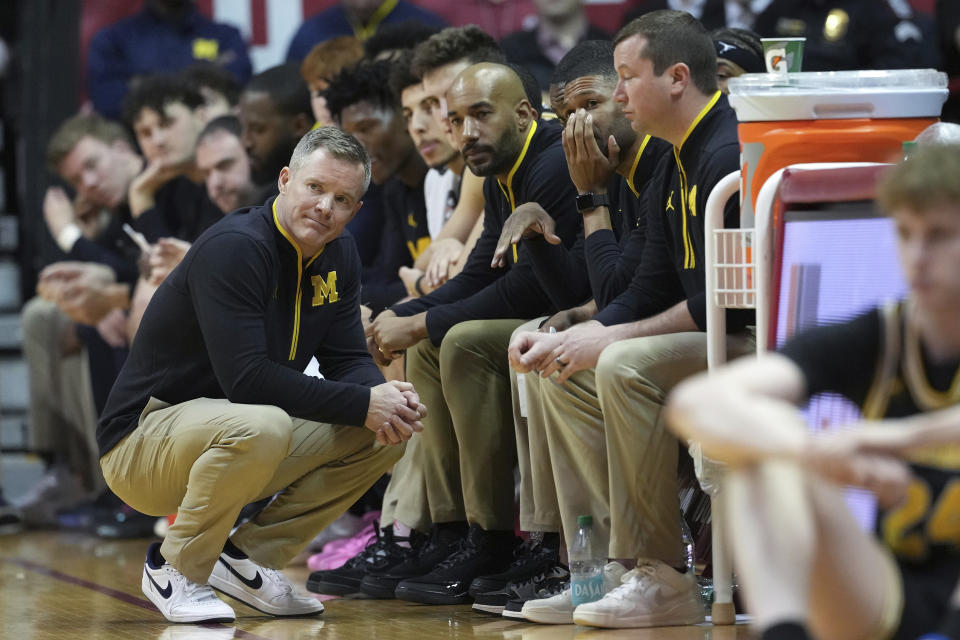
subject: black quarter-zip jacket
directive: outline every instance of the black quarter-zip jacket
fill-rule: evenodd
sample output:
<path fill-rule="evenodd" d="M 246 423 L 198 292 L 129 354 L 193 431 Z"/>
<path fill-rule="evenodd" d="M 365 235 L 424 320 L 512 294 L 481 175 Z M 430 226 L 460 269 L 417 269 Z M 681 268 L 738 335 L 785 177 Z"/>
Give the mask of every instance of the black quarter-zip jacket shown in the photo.
<path fill-rule="evenodd" d="M 567 249 L 573 245 L 582 222 L 576 207 L 576 190 L 570 179 L 560 139 L 562 129 L 557 122 L 539 120 L 528 131 L 524 146 L 505 183 L 492 176 L 485 179 L 483 187 L 485 205 L 483 230 L 461 273 L 428 295 L 391 307 L 398 316 L 410 316 L 425 311 L 428 335 L 433 344 L 439 346 L 447 331 L 457 323 L 470 320 L 512 318 L 527 319 L 554 312 L 560 308 L 544 289 L 533 270 L 528 240 L 520 241 L 507 256 L 507 268 L 491 269 L 490 264 L 505 221 L 521 203 L 534 202 L 539 204 L 556 220 L 556 232 Z M 588 281 L 583 277 L 584 291 L 579 294 L 580 301 L 588 295 Z"/>
<path fill-rule="evenodd" d="M 147 308 L 129 356 L 113 388 L 98 427 L 97 440 L 102 456 L 137 427 L 139 415 L 151 397 L 173 405 L 197 398 L 225 398 L 235 403 L 273 405 L 298 418 L 362 427 L 369 403 L 370 388 L 385 381 L 366 350 L 359 308 L 361 263 L 353 239 L 346 234 L 328 243 L 316 257 L 304 256 L 276 218 L 273 200 L 262 206 L 238 210 L 211 227 L 195 242 L 183 260 L 158 289 Z M 317 356 L 324 381 L 301 373 L 313 356 Z"/>
<path fill-rule="evenodd" d="M 709 194 L 720 179 L 739 168 L 739 146 L 736 115 L 724 96 L 718 91 L 693 122 L 680 146 L 663 156 L 656 170 L 647 205 L 647 233 L 641 261 L 627 289 L 594 318 L 606 326 L 641 320 L 655 315 L 684 300 L 690 314 L 700 330 L 706 331 L 706 311 L 704 249 L 705 235 L 703 218 Z M 727 332 L 740 331 L 755 318 L 752 310 L 727 309 Z M 724 227 L 739 228 L 739 204 L 733 197 L 727 204 L 724 213 Z"/>
<path fill-rule="evenodd" d="M 540 234 L 528 242 L 535 274 L 551 299 L 562 310 L 582 303 L 591 296 L 601 310 L 627 287 L 640 260 L 645 239 L 646 218 L 643 207 L 654 170 L 661 155 L 673 147 L 669 143 L 646 135 L 634 158 L 628 177 L 613 173 L 606 189 L 611 201 L 608 208 L 612 229 L 600 229 L 585 238 L 582 226 L 574 245 L 569 251 L 561 245 L 551 245 Z"/>

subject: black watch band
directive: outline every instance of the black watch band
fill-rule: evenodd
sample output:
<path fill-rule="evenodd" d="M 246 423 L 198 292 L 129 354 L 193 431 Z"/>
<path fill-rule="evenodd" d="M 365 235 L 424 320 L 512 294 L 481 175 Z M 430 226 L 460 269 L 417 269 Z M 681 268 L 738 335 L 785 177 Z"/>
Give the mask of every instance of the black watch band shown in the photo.
<path fill-rule="evenodd" d="M 588 212 L 602 206 L 609 207 L 610 201 L 607 194 L 586 193 L 577 196 L 576 200 L 578 211 L 582 213 Z"/>

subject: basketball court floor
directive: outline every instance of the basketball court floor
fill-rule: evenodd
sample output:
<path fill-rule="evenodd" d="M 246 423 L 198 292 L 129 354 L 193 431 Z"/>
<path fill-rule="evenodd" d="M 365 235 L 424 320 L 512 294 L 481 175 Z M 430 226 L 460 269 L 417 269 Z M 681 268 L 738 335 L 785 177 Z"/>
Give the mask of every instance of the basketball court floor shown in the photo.
<path fill-rule="evenodd" d="M 385 638 L 417 640 L 479 638 L 494 640 L 622 640 L 745 640 L 751 637 L 746 626 L 714 627 L 710 625 L 639 630 L 595 630 L 572 625 L 556 626 L 537 625 L 473 613 L 469 606 L 427 606 L 397 601 L 347 599 L 327 599 L 323 615 L 314 618 L 278 619 L 260 613 L 228 597 L 222 596 L 237 612 L 236 624 L 172 625 L 166 622 L 141 593 L 140 586 L 143 558 L 149 540 L 108 541 L 87 535 L 55 532 L 32 532 L 0 537 L 0 640 L 116 639 L 217 640 L 222 638 L 291 640 L 302 638 L 321 638 L 329 640 L 363 640 Z M 285 570 L 298 585 L 306 584 L 307 568 Z"/>

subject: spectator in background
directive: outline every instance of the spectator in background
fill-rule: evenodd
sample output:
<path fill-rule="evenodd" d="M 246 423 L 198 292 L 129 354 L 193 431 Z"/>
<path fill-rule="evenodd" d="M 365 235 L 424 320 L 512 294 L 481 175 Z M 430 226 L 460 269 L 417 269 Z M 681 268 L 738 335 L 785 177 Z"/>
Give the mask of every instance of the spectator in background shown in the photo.
<path fill-rule="evenodd" d="M 551 76 L 556 65 L 575 45 L 584 40 L 608 40 L 611 35 L 588 22 L 582 0 L 534 0 L 537 11 L 537 22 L 534 28 L 510 34 L 501 41 L 501 46 L 508 60 L 526 67 L 535 77 L 542 93 L 548 95 Z M 542 100 L 534 106 L 539 106 Z"/>
<path fill-rule="evenodd" d="M 713 31 L 711 35 L 717 54 L 717 67 L 718 87 L 725 94 L 729 94 L 728 83 L 729 79 L 747 73 L 765 73 L 765 64 L 762 45 L 760 38 L 757 34 L 747 29 L 731 28 L 721 28 Z"/>
<path fill-rule="evenodd" d="M 122 104 L 128 90 L 138 77 L 162 71 L 169 72 L 184 68 L 199 60 L 211 62 L 230 71 L 240 84 L 245 84 L 252 72 L 246 44 L 239 30 L 231 26 L 214 22 L 199 13 L 193 0 L 148 0 L 142 11 L 101 30 L 91 40 L 87 60 L 87 74 L 88 92 L 96 110 L 104 116 L 115 119 L 120 117 Z"/>
<path fill-rule="evenodd" d="M 916 17 L 905 0 L 835 0 L 831 2 L 810 2 L 806 0 L 770 0 L 746 3 L 736 0 L 646 0 L 625 16 L 624 24 L 647 12 L 667 8 L 687 11 L 700 20 L 708 30 L 729 27 L 750 29 L 764 37 L 806 37 L 803 64 L 803 71 L 918 68 L 926 65 L 929 58 L 927 51 L 936 47 L 931 40 L 924 41 L 922 29 L 915 24 Z"/>
<path fill-rule="evenodd" d="M 310 91 L 311 104 L 317 127 L 333 124 L 333 120 L 327 107 L 324 91 L 328 88 L 330 79 L 343 69 L 360 61 L 364 56 L 364 47 L 358 39 L 352 36 L 341 36 L 317 44 L 304 59 L 300 67 L 300 72 Z"/>
<path fill-rule="evenodd" d="M 235 116 L 225 115 L 210 121 L 201 132 L 197 140 L 196 161 L 198 171 L 203 175 L 208 196 L 224 215 L 241 207 L 256 204 L 253 199 L 253 185 L 251 179 L 250 164 L 241 140 L 241 128 L 239 120 Z"/>
<path fill-rule="evenodd" d="M 442 28 L 446 26 L 443 19 L 407 0 L 342 0 L 341 2 L 305 20 L 292 39 L 287 55 L 287 62 L 300 62 L 315 44 L 339 36 L 353 35 L 362 40 L 369 39 L 382 25 L 408 21 L 416 21 Z"/>
<path fill-rule="evenodd" d="M 436 13 L 453 25 L 474 25 L 498 41 L 509 34 L 527 28 L 535 18 L 536 10 L 534 0 L 460 0 L 454 3 L 447 0 L 418 0 L 419 5 Z"/>
<path fill-rule="evenodd" d="M 50 169 L 60 175 L 77 193 L 73 202 L 59 186 L 50 188 L 43 203 L 46 226 L 69 262 L 51 266 L 41 274 L 39 290 L 45 297 L 38 296 L 25 304 L 22 315 L 23 349 L 29 370 L 31 446 L 48 457 L 48 471 L 42 480 L 17 502 L 28 525 L 55 525 L 58 510 L 76 507 L 104 489 L 95 443 L 96 418 L 118 370 L 114 349 L 94 326 L 79 326 L 75 319 L 95 326 L 112 308 L 128 305 L 138 274 L 135 260 L 136 250 L 120 228 L 130 218 L 126 204 L 128 187 L 144 165 L 123 127 L 95 115 L 79 115 L 62 123 L 48 143 L 47 158 Z M 99 328 L 113 341 L 122 344 L 123 312 L 118 311 Z M 95 280 L 98 275 L 110 280 L 109 284 Z"/>
<path fill-rule="evenodd" d="M 183 70 L 180 75 L 196 86 L 203 98 L 206 109 L 206 116 L 208 120 L 229 114 L 235 115 L 237 108 L 241 87 L 236 78 L 228 71 L 211 63 L 205 62 L 198 62 Z"/>
<path fill-rule="evenodd" d="M 241 93 L 238 113 L 242 128 L 242 140 L 250 161 L 253 180 L 263 200 L 277 193 L 276 177 L 285 165 L 300 138 L 312 127 L 314 121 L 309 92 L 296 67 L 292 65 L 279 65 L 266 70 L 254 76 Z"/>
<path fill-rule="evenodd" d="M 147 164 L 130 186 L 128 199 L 134 227 L 146 236 L 148 242 L 155 242 L 161 238 L 172 237 L 191 242 L 207 228 L 222 217 L 222 213 L 208 198 L 195 162 L 196 139 L 208 120 L 204 100 L 196 87 L 180 76 L 161 74 L 146 78 L 129 93 L 123 107 L 125 118 L 133 130 Z"/>
<path fill-rule="evenodd" d="M 374 60 L 385 59 L 395 59 L 407 51 L 411 50 L 419 44 L 440 31 L 438 27 L 415 21 L 409 21 L 385 26 L 363 43 L 364 57 Z"/>

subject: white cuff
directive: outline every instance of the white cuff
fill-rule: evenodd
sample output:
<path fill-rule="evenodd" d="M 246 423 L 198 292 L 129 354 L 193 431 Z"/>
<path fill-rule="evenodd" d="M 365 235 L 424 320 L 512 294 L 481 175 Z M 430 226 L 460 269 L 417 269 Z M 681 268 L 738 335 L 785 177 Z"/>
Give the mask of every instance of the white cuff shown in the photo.
<path fill-rule="evenodd" d="M 64 253 L 69 253 L 82 235 L 82 233 L 78 225 L 72 223 L 64 227 L 56 237 L 56 241 L 58 245 Z"/>

